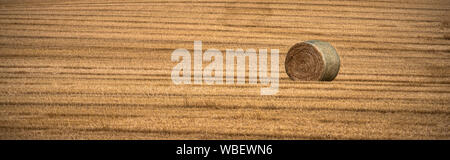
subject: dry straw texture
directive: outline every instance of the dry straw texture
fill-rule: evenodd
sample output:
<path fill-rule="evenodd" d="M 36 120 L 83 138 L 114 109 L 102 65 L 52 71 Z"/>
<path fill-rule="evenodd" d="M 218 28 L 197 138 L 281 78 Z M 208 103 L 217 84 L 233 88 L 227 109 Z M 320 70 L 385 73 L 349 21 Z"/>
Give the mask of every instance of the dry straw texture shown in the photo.
<path fill-rule="evenodd" d="M 334 79 L 337 75 L 339 71 L 340 65 L 340 60 L 337 52 L 333 46 L 329 43 L 316 40 L 312 40 L 296 44 L 290 48 L 286 56 L 285 63 L 285 69 L 287 74 L 292 80 L 317 81 L 330 81 Z"/>
<path fill-rule="evenodd" d="M 0 5 L 0 139 L 450 139 L 450 81 L 449 0 L 408 0 L 378 1 L 355 0 L 347 1 L 313 0 L 198 1 L 95 0 L 62 1 L 58 0 L 1 0 Z M 260 96 L 260 85 L 173 85 L 169 75 L 176 63 L 170 61 L 170 53 L 178 48 L 186 48 L 192 52 L 194 40 L 203 40 L 203 49 L 216 48 L 223 52 L 228 48 L 267 48 L 280 50 L 280 90 L 276 96 Z M 332 82 L 312 81 L 293 82 L 283 70 L 285 56 L 292 44 L 313 39 L 330 42 L 339 52 L 341 63 L 339 74 Z"/>

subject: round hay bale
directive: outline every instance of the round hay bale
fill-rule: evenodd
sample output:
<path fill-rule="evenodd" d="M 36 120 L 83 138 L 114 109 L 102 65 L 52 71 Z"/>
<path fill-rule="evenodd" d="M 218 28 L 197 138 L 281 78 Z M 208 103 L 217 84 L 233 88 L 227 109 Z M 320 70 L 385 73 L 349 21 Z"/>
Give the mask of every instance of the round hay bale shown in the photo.
<path fill-rule="evenodd" d="M 332 45 L 327 42 L 323 42 L 318 40 L 311 40 L 299 43 L 298 43 L 291 47 L 288 52 L 285 61 L 285 69 L 287 74 L 292 80 L 305 81 L 332 81 L 337 75 L 339 71 L 340 65 L 340 60 L 336 50 Z"/>

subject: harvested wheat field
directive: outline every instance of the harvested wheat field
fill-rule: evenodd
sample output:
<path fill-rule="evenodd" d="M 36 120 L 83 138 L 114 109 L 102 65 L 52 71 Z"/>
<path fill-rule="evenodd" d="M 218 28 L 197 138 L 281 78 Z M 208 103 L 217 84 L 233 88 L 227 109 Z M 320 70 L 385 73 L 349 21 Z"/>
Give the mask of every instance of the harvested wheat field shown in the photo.
<path fill-rule="evenodd" d="M 134 0 L 128 1 L 100 0 L 96 1 L 22 0 L 0 0 L 0 139 L 450 139 L 450 0 L 398 0 L 394 1 L 376 0 L 357 0 L 333 1 L 329 0 L 279 1 L 262 0 L 252 1 L 189 1 L 185 0 L 165 1 Z M 177 63 L 171 61 L 171 53 L 178 48 L 185 48 L 192 53 L 196 39 L 203 42 L 203 51 L 213 47 L 224 53 L 226 49 L 249 48 L 279 49 L 279 91 L 274 95 L 260 95 L 261 84 L 187 84 L 175 85 L 171 78 L 171 71 Z M 284 60 L 291 45 L 308 40 L 319 40 L 331 43 L 337 50 L 341 59 L 340 71 L 334 81 L 292 81 L 285 72 Z"/>

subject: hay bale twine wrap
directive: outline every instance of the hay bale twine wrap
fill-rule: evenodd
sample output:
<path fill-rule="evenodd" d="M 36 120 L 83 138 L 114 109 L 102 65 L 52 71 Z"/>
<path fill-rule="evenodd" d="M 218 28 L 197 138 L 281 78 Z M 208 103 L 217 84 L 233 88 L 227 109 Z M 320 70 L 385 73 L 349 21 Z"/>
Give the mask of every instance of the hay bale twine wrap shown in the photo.
<path fill-rule="evenodd" d="M 285 61 L 285 70 L 288 75 L 292 80 L 307 81 L 332 81 L 337 75 L 339 71 L 340 65 L 340 60 L 336 50 L 330 43 L 317 40 L 311 40 L 299 43 L 298 43 L 291 47 L 288 52 Z"/>

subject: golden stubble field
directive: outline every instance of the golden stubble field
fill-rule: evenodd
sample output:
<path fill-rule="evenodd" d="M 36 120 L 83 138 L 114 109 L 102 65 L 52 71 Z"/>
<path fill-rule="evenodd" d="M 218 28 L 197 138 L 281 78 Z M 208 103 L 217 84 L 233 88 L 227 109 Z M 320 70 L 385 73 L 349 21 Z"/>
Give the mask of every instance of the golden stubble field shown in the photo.
<path fill-rule="evenodd" d="M 122 1 L 55 1 L 50 0 L 10 1 L 0 0 L 0 139 L 450 139 L 450 2 L 446 0 L 371 1 L 359 0 L 339 1 L 317 0 L 293 1 L 286 0 L 280 1 L 259 0 L 255 1 L 150 1 L 144 0 Z M 278 94 L 271 96 L 260 96 L 260 85 L 173 85 L 170 74 L 176 63 L 170 60 L 171 52 L 178 48 L 186 48 L 192 51 L 194 40 L 202 40 L 204 49 L 216 48 L 224 52 L 226 48 L 280 49 L 280 88 Z M 289 47 L 298 42 L 313 39 L 327 41 L 335 46 L 341 57 L 341 71 L 333 82 L 293 82 L 287 76 L 284 69 L 284 59 Z"/>

